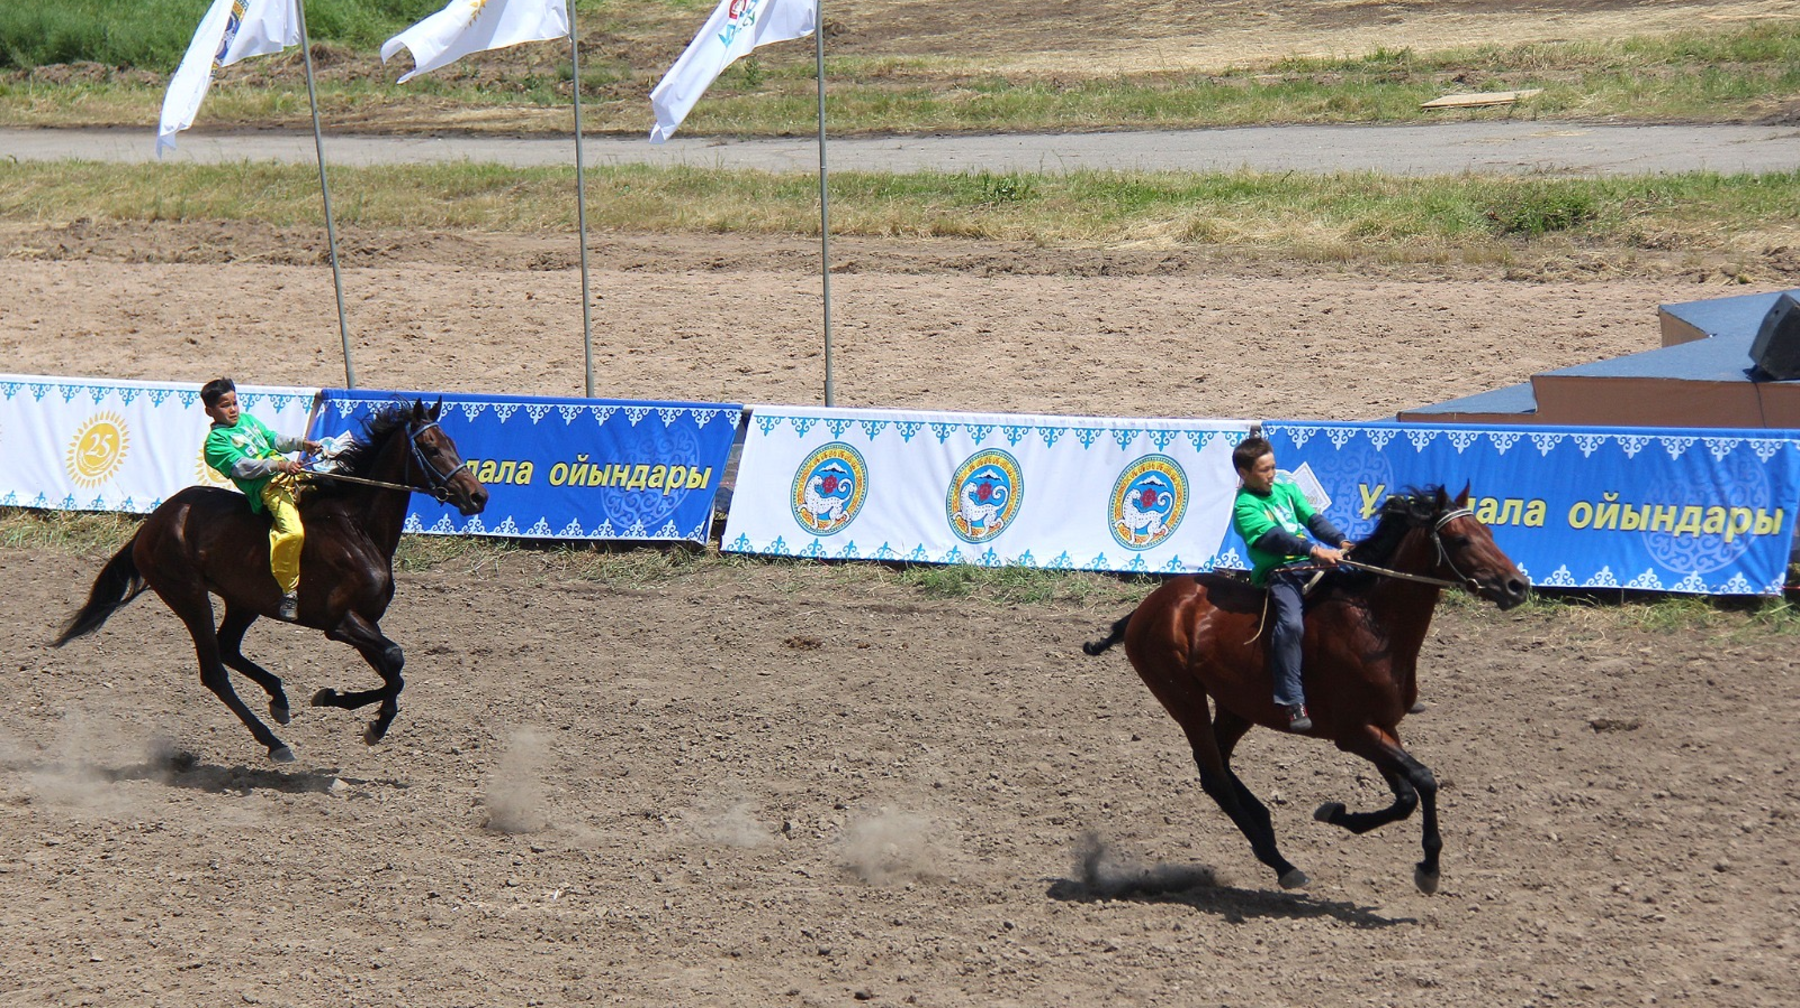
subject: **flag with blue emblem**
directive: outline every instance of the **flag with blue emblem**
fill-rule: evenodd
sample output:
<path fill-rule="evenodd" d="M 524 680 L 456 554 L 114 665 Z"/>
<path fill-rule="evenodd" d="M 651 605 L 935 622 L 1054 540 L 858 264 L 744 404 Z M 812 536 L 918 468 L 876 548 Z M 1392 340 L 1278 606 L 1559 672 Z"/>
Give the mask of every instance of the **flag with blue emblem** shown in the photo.
<path fill-rule="evenodd" d="M 655 123 L 650 135 L 651 143 L 662 143 L 672 135 L 708 87 L 728 66 L 760 46 L 807 36 L 815 31 L 819 14 L 818 0 L 723 0 L 684 52 L 653 90 L 651 97 Z"/>
<path fill-rule="evenodd" d="M 565 0 L 453 0 L 441 10 L 389 39 L 379 51 L 384 63 L 406 48 L 415 60 L 415 68 L 398 79 L 399 83 L 449 64 L 469 54 L 532 42 L 568 37 L 571 28 Z"/>

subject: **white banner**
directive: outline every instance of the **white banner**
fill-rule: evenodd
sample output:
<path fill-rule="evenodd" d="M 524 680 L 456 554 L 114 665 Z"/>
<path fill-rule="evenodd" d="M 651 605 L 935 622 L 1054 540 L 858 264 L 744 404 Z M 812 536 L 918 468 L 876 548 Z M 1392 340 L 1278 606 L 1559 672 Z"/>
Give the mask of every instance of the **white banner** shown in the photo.
<path fill-rule="evenodd" d="M 300 42 L 299 23 L 295 0 L 216 0 L 201 21 L 180 65 L 172 76 L 162 107 L 156 151 L 159 158 L 166 149 L 175 149 L 175 134 L 190 127 L 210 86 L 214 70 L 253 56 L 277 53 Z"/>
<path fill-rule="evenodd" d="M 1226 540 L 1237 481 L 1229 455 L 1251 428 L 1248 420 L 1121 419 L 864 410 L 758 405 L 752 411 L 722 544 L 727 551 L 840 560 L 861 559 L 1165 573 L 1247 566 Z"/>
<path fill-rule="evenodd" d="M 196 483 L 231 488 L 231 484 L 203 463 L 201 448 L 210 423 L 199 403 L 199 384 L 12 375 L 0 375 L 0 506 L 69 510 L 148 513 L 173 493 Z M 281 435 L 305 432 L 317 389 L 238 385 L 238 403 Z"/>
<path fill-rule="evenodd" d="M 435 70 L 469 54 L 527 43 L 567 37 L 570 31 L 566 0 L 452 0 L 442 10 L 418 22 L 385 42 L 379 52 L 385 63 L 405 48 L 413 54 L 416 68 L 397 79 L 401 84 L 420 74 Z"/>
<path fill-rule="evenodd" d="M 723 0 L 674 64 L 652 91 L 651 99 L 655 122 L 649 140 L 659 144 L 670 138 L 707 88 L 727 66 L 761 46 L 812 34 L 818 22 L 819 0 Z"/>

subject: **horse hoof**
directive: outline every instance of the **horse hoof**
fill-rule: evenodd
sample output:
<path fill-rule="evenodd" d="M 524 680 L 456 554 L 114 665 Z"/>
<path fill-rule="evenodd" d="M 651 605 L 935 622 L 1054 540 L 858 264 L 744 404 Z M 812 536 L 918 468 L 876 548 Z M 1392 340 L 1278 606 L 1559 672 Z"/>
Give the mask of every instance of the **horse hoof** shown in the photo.
<path fill-rule="evenodd" d="M 1436 893 L 1439 887 L 1440 875 L 1437 870 L 1428 870 L 1422 866 L 1416 866 L 1415 871 L 1415 885 L 1423 893 L 1428 895 Z"/>
<path fill-rule="evenodd" d="M 323 688 L 314 694 L 310 702 L 312 707 L 331 706 L 337 694 L 335 690 L 328 688 Z"/>
<path fill-rule="evenodd" d="M 280 725 L 288 725 L 291 721 L 291 714 L 289 706 L 285 703 L 271 702 L 269 706 L 270 716 Z"/>
<path fill-rule="evenodd" d="M 1303 871 L 1297 868 L 1292 868 L 1280 876 L 1279 883 L 1283 889 L 1293 889 L 1305 887 L 1310 884 L 1310 879 Z"/>
<path fill-rule="evenodd" d="M 385 735 L 385 731 L 379 731 L 375 725 L 371 724 L 363 733 L 362 738 L 366 745 L 373 746 L 380 744 Z"/>
<path fill-rule="evenodd" d="M 290 763 L 295 761 L 295 756 L 291 748 L 285 745 L 280 745 L 270 749 L 269 754 L 271 761 L 279 763 Z"/>
<path fill-rule="evenodd" d="M 1343 815 L 1346 811 L 1346 807 L 1343 803 L 1331 802 L 1321 804 L 1315 811 L 1312 817 L 1321 822 L 1332 823 L 1335 817 Z"/>

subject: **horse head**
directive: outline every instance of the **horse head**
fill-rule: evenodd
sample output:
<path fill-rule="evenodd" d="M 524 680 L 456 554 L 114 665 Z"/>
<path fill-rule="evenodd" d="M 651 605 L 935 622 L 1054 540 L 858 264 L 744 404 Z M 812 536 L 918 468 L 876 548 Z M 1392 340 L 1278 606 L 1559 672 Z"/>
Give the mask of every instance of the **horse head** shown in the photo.
<path fill-rule="evenodd" d="M 1505 610 L 1524 602 L 1529 594 L 1530 580 L 1495 543 L 1489 529 L 1470 508 L 1468 486 L 1453 500 L 1442 486 L 1392 495 L 1381 507 L 1382 520 L 1398 519 L 1414 532 L 1409 538 L 1423 538 L 1432 548 L 1424 573 L 1458 584 Z"/>
<path fill-rule="evenodd" d="M 407 481 L 418 481 L 424 489 L 438 499 L 453 504 L 464 515 L 476 515 L 484 510 L 489 494 L 460 455 L 455 444 L 438 423 L 443 404 L 441 396 L 437 403 L 427 409 L 422 400 L 415 400 L 406 422 L 406 431 L 411 450 Z"/>

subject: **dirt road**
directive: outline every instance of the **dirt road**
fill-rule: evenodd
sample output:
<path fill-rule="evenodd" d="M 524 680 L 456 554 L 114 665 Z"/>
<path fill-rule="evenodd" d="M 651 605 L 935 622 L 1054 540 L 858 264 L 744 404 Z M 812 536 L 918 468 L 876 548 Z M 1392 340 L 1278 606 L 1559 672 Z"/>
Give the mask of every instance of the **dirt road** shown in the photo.
<path fill-rule="evenodd" d="M 1784 125 L 1702 124 L 1630 126 L 1558 122 L 1504 121 L 1410 126 L 1279 126 L 1163 132 L 826 139 L 830 170 L 1022 172 L 1120 169 L 1200 171 L 1258 170 L 1324 172 L 1372 171 L 1393 174 L 1527 173 L 1554 176 L 1669 173 L 1698 170 L 1751 174 L 1800 170 L 1800 126 Z M 327 164 L 353 166 L 466 160 L 515 166 L 574 165 L 573 139 L 334 135 L 324 136 Z M 587 164 L 655 164 L 802 172 L 818 171 L 817 139 L 729 140 L 678 136 L 663 146 L 640 138 L 594 137 L 583 140 Z M 153 130 L 0 130 L 0 157 L 138 162 L 153 161 Z M 315 163 L 312 134 L 193 132 L 182 134 L 171 162 L 232 163 L 246 160 Z"/>

